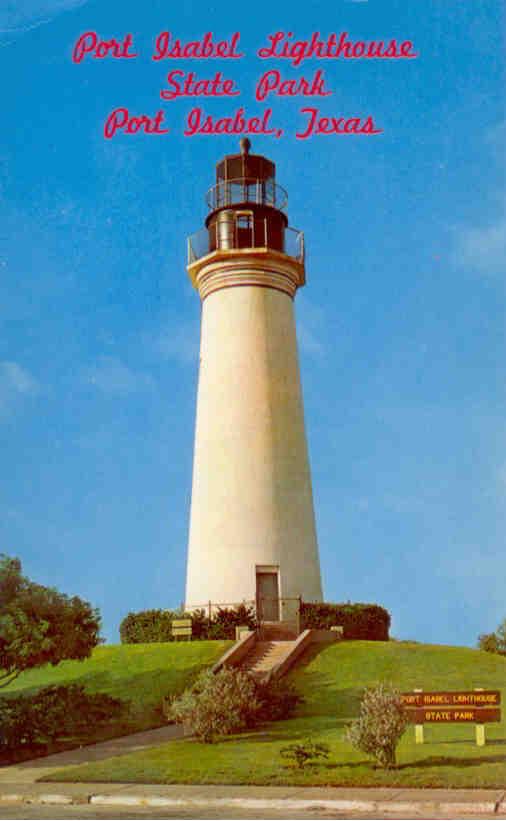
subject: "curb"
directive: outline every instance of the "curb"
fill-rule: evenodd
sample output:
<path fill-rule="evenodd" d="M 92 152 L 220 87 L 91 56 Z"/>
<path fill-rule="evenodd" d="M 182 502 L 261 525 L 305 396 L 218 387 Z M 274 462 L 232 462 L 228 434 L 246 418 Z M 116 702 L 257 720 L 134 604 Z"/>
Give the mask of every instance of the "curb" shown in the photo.
<path fill-rule="evenodd" d="M 67 794 L 42 794 L 0 793 L 0 805 L 13 804 L 70 805 L 89 804 L 102 806 L 196 808 L 208 807 L 219 808 L 230 807 L 257 810 L 326 810 L 346 812 L 387 812 L 395 814 L 432 814 L 436 813 L 469 815 L 478 813 L 498 817 L 506 817 L 506 803 L 504 794 L 498 802 L 479 800 L 475 801 L 421 800 L 414 801 L 341 799 L 292 799 L 212 798 L 173 798 L 161 795 L 144 796 L 138 795 L 103 794 L 85 794 L 72 796 Z"/>

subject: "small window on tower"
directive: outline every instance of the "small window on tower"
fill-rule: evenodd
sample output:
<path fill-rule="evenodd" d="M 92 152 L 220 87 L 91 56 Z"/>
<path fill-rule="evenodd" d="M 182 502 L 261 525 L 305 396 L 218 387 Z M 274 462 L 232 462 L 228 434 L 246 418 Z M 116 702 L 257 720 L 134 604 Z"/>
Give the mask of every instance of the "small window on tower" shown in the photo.
<path fill-rule="evenodd" d="M 253 227 L 254 229 L 253 214 L 250 212 L 240 212 L 236 214 L 236 246 L 239 248 L 250 248 L 254 246 L 253 237 Z"/>
<path fill-rule="evenodd" d="M 242 214 L 237 216 L 237 225 L 238 229 L 251 229 L 252 225 L 252 216 L 247 214 Z"/>

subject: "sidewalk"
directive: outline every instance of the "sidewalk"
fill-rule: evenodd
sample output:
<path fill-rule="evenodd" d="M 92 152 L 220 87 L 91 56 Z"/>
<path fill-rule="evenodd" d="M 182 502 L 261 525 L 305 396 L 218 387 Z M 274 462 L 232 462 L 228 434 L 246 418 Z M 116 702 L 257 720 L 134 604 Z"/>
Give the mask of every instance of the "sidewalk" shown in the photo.
<path fill-rule="evenodd" d="M 187 809 L 235 807 L 286 812 L 289 818 L 292 810 L 320 809 L 344 812 L 384 813 L 423 815 L 471 815 L 484 814 L 491 817 L 506 818 L 506 792 L 501 790 L 369 789 L 226 786 L 189 785 L 93 784 L 68 784 L 2 783 L 0 787 L 0 804 L 87 804 L 116 807 L 162 807 Z"/>
<path fill-rule="evenodd" d="M 0 793 L 5 783 L 31 784 L 62 767 L 98 761 L 114 756 L 142 750 L 179 738 L 183 737 L 185 731 L 178 725 L 168 725 L 157 729 L 126 735 L 95 744 L 89 745 L 12 765 L 0 766 Z"/>
<path fill-rule="evenodd" d="M 479 814 L 506 818 L 506 790 L 478 789 L 447 790 L 442 789 L 374 788 L 229 786 L 225 785 L 160 785 L 91 783 L 85 784 L 41 783 L 37 780 L 62 767 L 93 761 L 148 748 L 183 736 L 183 729 L 173 724 L 161 728 L 133 734 L 92 745 L 0 768 L 0 805 L 39 804 L 87 804 L 122 807 L 143 806 L 192 809 L 205 808 L 235 807 L 286 812 L 288 818 L 291 810 L 306 810 L 313 808 L 342 812 L 386 813 L 428 815 L 444 814 L 473 815 Z"/>

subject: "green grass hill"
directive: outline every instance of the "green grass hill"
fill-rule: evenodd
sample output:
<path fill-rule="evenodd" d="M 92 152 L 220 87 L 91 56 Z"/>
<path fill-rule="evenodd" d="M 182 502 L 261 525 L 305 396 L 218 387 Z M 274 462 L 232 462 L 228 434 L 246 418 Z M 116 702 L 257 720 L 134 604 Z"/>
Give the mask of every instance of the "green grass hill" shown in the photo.
<path fill-rule="evenodd" d="M 33 691 L 45 686 L 78 683 L 84 685 L 89 692 L 102 692 L 128 701 L 130 706 L 124 721 L 117 725 L 102 730 L 90 740 L 156 727 L 165 723 L 161 709 L 162 697 L 182 692 L 191 679 L 202 669 L 214 663 L 232 643 L 227 641 L 195 641 L 188 642 L 98 646 L 90 658 L 83 661 L 65 661 L 54 667 L 48 666 L 24 673 L 11 685 L 2 691 L 5 695 Z"/>
<path fill-rule="evenodd" d="M 474 725 L 425 725 L 426 744 L 414 745 L 414 727 L 408 728 L 398 748 L 398 768 L 392 772 L 377 770 L 365 755 L 352 749 L 343 737 L 343 728 L 356 715 L 363 688 L 379 681 L 389 681 L 402 690 L 417 688 L 458 690 L 478 687 L 502 690 L 504 716 L 506 709 L 506 658 L 471 649 L 391 641 L 387 643 L 358 641 L 337 643 L 309 656 L 290 676 L 305 699 L 295 718 L 271 724 L 254 732 L 231 737 L 212 745 L 186 740 L 178 740 L 153 749 L 61 771 L 54 775 L 54 780 L 83 781 L 133 781 L 154 783 L 290 784 L 437 787 L 503 787 L 506 783 L 506 722 L 487 725 L 487 746 L 475 746 Z M 279 756 L 280 748 L 303 738 L 326 743 L 332 748 L 329 762 L 299 770 L 288 767 Z M 180 644 L 172 649 L 176 654 L 185 650 Z"/>

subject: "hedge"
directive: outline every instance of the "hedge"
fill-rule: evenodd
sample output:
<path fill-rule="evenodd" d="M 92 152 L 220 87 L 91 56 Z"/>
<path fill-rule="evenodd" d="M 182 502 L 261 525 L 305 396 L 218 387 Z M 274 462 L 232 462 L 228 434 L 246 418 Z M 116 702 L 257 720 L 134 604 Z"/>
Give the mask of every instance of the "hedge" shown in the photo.
<path fill-rule="evenodd" d="M 192 639 L 211 639 L 218 640 L 235 639 L 235 627 L 243 624 L 255 630 L 256 622 L 254 608 L 244 605 L 240 605 L 235 608 L 219 608 L 210 620 L 204 609 L 188 613 L 166 610 L 150 610 L 129 613 L 122 621 L 120 625 L 120 634 L 121 642 L 125 644 L 136 643 L 169 642 L 174 640 L 171 628 L 173 619 L 181 619 L 187 617 L 192 619 Z"/>
<path fill-rule="evenodd" d="M 122 643 L 142 643 L 165 642 L 172 640 L 171 627 L 173 618 L 182 617 L 180 615 L 168 610 L 153 609 L 135 613 L 131 612 L 123 619 L 120 625 L 120 637 Z"/>
<path fill-rule="evenodd" d="M 241 605 L 235 608 L 219 608 L 210 620 L 205 610 L 199 610 L 189 613 L 166 610 L 148 610 L 135 613 L 131 612 L 122 621 L 120 627 L 120 635 L 122 643 L 144 643 L 173 641 L 171 626 L 172 620 L 187 617 L 192 619 L 192 639 L 217 639 L 215 640 L 235 639 L 235 626 L 246 625 L 252 630 L 257 626 L 254 608 L 246 605 Z M 328 629 L 336 624 L 344 627 L 344 639 L 389 640 L 390 614 L 383 608 L 374 604 L 349 603 L 341 604 L 303 602 L 301 608 L 301 628 Z"/>
<path fill-rule="evenodd" d="M 348 640 L 359 639 L 368 640 L 385 641 L 389 640 L 390 615 L 387 610 L 377 604 L 349 603 L 315 603 L 303 602 L 301 608 L 301 625 L 303 629 L 311 628 L 316 629 L 328 629 L 333 626 L 339 625 L 343 627 L 343 637 Z"/>
<path fill-rule="evenodd" d="M 29 694 L 4 695 L 0 696 L 0 752 L 6 749 L 11 750 L 26 746 L 43 745 L 65 738 L 73 737 L 84 738 L 88 735 L 90 726 L 94 728 L 121 719 L 127 706 L 126 702 L 104 693 L 89 693 L 79 684 L 50 686 Z"/>

